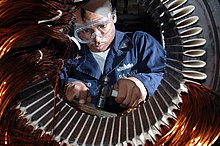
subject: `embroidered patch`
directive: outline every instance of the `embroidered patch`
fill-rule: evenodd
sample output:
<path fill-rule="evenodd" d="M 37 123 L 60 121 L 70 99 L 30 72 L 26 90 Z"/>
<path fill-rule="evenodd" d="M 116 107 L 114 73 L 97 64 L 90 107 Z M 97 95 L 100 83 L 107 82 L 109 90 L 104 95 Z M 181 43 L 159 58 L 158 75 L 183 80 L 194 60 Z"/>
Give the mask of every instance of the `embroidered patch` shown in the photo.
<path fill-rule="evenodd" d="M 119 72 L 130 68 L 134 66 L 133 63 L 128 63 L 130 64 L 125 65 L 127 64 L 123 64 L 123 66 L 117 68 L 117 72 L 118 70 Z"/>
<path fill-rule="evenodd" d="M 82 58 L 82 55 L 81 57 L 78 53 L 76 57 L 74 58 L 78 60 L 78 59 Z"/>

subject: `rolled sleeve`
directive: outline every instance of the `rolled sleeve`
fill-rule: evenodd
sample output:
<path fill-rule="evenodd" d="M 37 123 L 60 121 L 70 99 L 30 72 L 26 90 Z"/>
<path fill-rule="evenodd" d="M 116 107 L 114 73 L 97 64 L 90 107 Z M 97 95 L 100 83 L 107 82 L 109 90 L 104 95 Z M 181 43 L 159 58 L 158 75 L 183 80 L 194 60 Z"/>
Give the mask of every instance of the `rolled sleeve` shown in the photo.
<path fill-rule="evenodd" d="M 141 81 L 145 87 L 147 91 L 149 96 L 152 96 L 154 94 L 155 90 L 157 90 L 158 87 L 162 78 L 163 78 L 163 73 L 139 73 L 132 76 L 134 77 Z"/>

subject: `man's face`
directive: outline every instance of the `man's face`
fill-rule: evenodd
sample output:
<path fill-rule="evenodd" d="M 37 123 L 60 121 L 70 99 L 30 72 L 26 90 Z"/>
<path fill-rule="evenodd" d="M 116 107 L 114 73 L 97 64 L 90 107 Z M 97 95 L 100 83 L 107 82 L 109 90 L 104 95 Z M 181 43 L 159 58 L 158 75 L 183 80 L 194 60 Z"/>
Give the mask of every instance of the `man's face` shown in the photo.
<path fill-rule="evenodd" d="M 97 14 L 93 12 L 88 11 L 84 11 L 83 16 L 82 18 L 81 15 L 83 14 L 80 12 L 76 13 L 76 17 L 78 17 L 76 20 L 75 29 L 75 37 L 82 43 L 87 43 L 88 46 L 91 51 L 96 52 L 102 52 L 108 49 L 108 47 L 113 40 L 115 35 L 115 28 L 114 23 L 112 17 L 112 15 L 109 11 L 108 17 L 105 17 L 101 15 Z M 79 20 L 79 15 L 81 18 Z"/>

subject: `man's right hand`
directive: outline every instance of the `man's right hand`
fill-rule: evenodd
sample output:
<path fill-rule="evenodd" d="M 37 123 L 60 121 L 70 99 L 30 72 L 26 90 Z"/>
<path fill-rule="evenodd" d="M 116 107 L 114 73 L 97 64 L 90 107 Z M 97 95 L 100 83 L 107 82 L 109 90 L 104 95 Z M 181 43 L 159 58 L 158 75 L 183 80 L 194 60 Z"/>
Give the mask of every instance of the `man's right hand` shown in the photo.
<path fill-rule="evenodd" d="M 78 99 L 79 101 L 79 103 L 83 104 L 87 102 L 91 103 L 91 97 L 87 95 L 89 95 L 89 89 L 84 83 L 76 81 L 77 82 L 71 82 L 66 84 L 65 94 L 67 99 L 67 100 L 72 101 L 75 99 Z"/>

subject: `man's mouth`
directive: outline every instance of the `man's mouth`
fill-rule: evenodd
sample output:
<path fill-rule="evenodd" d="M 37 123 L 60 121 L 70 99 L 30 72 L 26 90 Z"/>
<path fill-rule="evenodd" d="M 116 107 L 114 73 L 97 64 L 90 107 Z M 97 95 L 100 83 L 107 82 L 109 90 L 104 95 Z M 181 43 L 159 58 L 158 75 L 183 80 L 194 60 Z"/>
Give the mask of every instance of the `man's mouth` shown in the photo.
<path fill-rule="evenodd" d="M 95 47 L 99 48 L 103 46 L 104 45 L 96 45 Z"/>
<path fill-rule="evenodd" d="M 93 45 L 97 48 L 100 48 L 104 46 L 106 44 L 103 42 L 99 43 L 101 44 L 95 45 Z"/>

